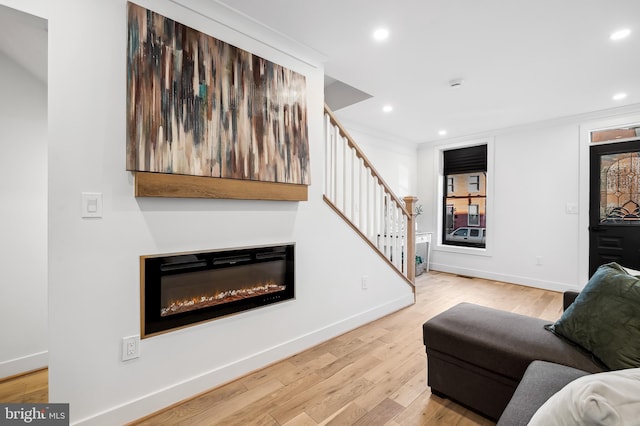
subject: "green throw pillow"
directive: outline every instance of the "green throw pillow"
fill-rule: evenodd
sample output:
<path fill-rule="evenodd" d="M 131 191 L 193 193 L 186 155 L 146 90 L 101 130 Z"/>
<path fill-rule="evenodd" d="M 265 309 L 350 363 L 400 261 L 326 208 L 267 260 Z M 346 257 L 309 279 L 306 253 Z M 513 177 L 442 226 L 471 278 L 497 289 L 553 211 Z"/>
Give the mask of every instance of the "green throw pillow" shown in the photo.
<path fill-rule="evenodd" d="M 616 263 L 609 263 L 599 267 L 571 306 L 565 311 L 560 319 L 550 327 L 553 332 L 566 338 L 587 350 L 597 357 L 611 370 L 640 367 L 640 278 L 629 274 L 625 269 Z"/>

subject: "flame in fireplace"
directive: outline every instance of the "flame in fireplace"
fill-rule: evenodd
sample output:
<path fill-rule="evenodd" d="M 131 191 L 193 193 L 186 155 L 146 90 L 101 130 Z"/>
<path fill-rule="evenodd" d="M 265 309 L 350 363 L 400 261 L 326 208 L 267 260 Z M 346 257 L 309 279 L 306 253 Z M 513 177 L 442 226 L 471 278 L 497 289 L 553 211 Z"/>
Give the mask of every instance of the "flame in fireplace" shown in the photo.
<path fill-rule="evenodd" d="M 270 280 L 269 282 L 248 288 L 234 289 L 216 293 L 212 295 L 202 295 L 190 298 L 179 300 L 173 300 L 169 302 L 168 306 L 161 308 L 160 313 L 162 317 L 184 312 L 200 309 L 238 300 L 267 294 L 285 290 L 286 286 L 278 284 Z"/>

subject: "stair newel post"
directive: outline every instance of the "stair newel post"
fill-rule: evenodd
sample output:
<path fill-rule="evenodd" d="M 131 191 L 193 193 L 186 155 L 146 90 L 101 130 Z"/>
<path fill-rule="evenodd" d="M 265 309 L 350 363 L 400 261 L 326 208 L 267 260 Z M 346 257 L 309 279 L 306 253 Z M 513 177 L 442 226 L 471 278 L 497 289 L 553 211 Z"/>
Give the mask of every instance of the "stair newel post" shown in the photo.
<path fill-rule="evenodd" d="M 407 196 L 403 198 L 408 215 L 407 222 L 407 246 L 406 250 L 407 256 L 407 278 L 413 283 L 415 283 L 415 258 L 416 254 L 415 249 L 415 222 L 416 218 L 415 209 L 415 204 L 419 198 L 411 196 Z"/>

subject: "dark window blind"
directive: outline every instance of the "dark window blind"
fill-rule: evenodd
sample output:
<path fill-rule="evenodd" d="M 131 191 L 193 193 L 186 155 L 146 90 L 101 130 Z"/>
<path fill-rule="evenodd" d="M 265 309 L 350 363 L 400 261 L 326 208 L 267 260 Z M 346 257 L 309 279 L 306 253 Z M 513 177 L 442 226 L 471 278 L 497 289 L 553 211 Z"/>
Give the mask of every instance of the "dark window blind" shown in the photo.
<path fill-rule="evenodd" d="M 459 174 L 474 172 L 487 171 L 487 145 L 480 145 L 478 146 L 468 147 L 444 151 L 444 175 Z"/>

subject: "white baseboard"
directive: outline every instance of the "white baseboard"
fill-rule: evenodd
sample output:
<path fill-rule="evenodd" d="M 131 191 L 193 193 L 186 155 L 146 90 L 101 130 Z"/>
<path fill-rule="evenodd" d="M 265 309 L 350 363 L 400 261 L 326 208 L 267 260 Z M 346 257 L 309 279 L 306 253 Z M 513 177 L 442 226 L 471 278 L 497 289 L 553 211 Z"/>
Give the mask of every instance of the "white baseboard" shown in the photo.
<path fill-rule="evenodd" d="M 582 289 L 574 285 L 560 282 L 541 280 L 517 275 L 505 274 L 467 268 L 435 263 L 430 263 L 430 270 L 480 278 L 516 284 L 548 290 L 561 292 L 568 291 L 575 291 L 579 292 Z"/>
<path fill-rule="evenodd" d="M 86 418 L 74 421 L 70 424 L 85 426 L 123 424 L 136 420 L 171 405 L 236 379 L 264 367 L 287 358 L 335 337 L 413 304 L 414 300 L 413 294 L 409 294 L 402 297 L 349 317 L 288 341 L 282 343 L 229 364 L 218 367 L 202 374 L 153 392 Z"/>
<path fill-rule="evenodd" d="M 4 378 L 44 368 L 48 366 L 48 351 L 43 351 L 38 353 L 28 355 L 14 359 L 0 362 L 0 378 Z"/>

